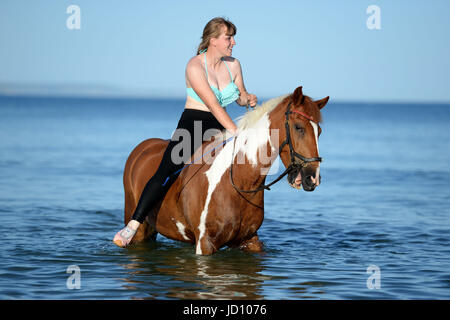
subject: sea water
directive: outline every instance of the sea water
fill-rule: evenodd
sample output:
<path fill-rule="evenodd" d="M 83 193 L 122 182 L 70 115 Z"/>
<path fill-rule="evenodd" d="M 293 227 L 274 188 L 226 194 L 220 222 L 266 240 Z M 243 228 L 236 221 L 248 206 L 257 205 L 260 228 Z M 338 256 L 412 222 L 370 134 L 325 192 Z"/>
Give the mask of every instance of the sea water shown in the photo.
<path fill-rule="evenodd" d="M 265 246 L 264 253 L 248 253 L 226 248 L 211 256 L 196 256 L 194 246 L 169 240 L 159 235 L 157 240 L 123 249 L 112 244 L 113 235 L 123 226 L 124 196 L 122 178 L 126 158 L 137 144 L 150 137 L 170 138 L 183 110 L 184 100 L 21 97 L 0 97 L 0 299 L 450 299 L 450 105 L 429 104 L 347 103 L 330 101 L 324 109 L 320 147 L 322 184 L 313 192 L 292 189 L 284 178 L 265 194 L 265 219 L 258 233 Z M 233 104 L 227 109 L 233 119 L 243 114 L 246 109 Z"/>

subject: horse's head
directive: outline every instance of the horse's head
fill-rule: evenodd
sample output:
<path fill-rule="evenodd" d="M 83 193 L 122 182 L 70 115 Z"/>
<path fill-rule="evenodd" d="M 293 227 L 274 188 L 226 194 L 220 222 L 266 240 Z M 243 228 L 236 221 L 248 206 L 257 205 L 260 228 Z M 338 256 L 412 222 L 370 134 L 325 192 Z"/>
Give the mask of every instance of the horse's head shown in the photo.
<path fill-rule="evenodd" d="M 285 100 L 283 105 L 285 125 L 286 130 L 280 130 L 280 133 L 284 131 L 286 132 L 279 137 L 285 141 L 281 144 L 280 158 L 286 167 L 292 166 L 292 170 L 288 173 L 288 183 L 294 188 L 299 189 L 303 186 L 304 191 L 313 191 L 320 183 L 320 163 L 321 159 L 319 155 L 318 141 L 321 131 L 319 124 L 321 120 L 321 114 L 320 110 L 325 106 L 328 101 L 329 97 L 315 101 L 302 93 L 302 87 L 300 86 L 289 96 Z"/>

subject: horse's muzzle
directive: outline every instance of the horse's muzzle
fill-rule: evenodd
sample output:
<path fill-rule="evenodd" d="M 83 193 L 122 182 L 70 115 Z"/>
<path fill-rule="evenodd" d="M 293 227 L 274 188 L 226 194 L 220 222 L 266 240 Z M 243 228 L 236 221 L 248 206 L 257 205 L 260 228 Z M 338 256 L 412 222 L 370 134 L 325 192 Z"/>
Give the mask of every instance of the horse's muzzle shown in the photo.
<path fill-rule="evenodd" d="M 320 174 L 318 179 L 315 179 L 313 176 L 309 175 L 305 177 L 305 178 L 303 181 L 303 189 L 306 191 L 314 191 L 316 187 L 320 182 Z M 319 181 L 316 181 L 317 180 Z"/>
<path fill-rule="evenodd" d="M 304 177 L 302 180 L 303 189 L 306 191 L 314 191 L 316 187 L 320 184 L 321 180 L 321 178 L 320 174 L 317 169 L 316 171 L 314 168 L 307 167 L 301 170 L 302 177 Z"/>
<path fill-rule="evenodd" d="M 287 179 L 290 186 L 296 189 L 301 189 L 302 187 L 302 179 L 301 168 L 299 167 L 294 167 L 289 173 Z"/>
<path fill-rule="evenodd" d="M 290 186 L 296 189 L 301 189 L 302 187 L 306 191 L 314 191 L 316 187 L 320 184 L 321 180 L 321 176 L 317 169 L 311 166 L 302 167 L 300 166 L 294 166 L 288 175 L 287 179 Z M 317 176 L 318 173 L 318 178 Z"/>

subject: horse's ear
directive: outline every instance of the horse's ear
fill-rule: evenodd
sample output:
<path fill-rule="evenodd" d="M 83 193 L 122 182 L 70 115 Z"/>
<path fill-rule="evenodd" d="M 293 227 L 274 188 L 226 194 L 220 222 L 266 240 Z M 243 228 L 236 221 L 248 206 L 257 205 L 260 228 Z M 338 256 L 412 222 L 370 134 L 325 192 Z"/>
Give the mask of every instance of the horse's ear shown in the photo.
<path fill-rule="evenodd" d="M 294 105 L 302 104 L 304 100 L 304 97 L 302 91 L 302 86 L 298 86 L 300 87 L 296 88 L 293 94 L 292 98 Z"/>
<path fill-rule="evenodd" d="M 329 99 L 329 96 L 327 96 L 327 97 L 320 100 L 314 101 L 316 102 L 319 109 L 322 109 L 327 103 Z"/>

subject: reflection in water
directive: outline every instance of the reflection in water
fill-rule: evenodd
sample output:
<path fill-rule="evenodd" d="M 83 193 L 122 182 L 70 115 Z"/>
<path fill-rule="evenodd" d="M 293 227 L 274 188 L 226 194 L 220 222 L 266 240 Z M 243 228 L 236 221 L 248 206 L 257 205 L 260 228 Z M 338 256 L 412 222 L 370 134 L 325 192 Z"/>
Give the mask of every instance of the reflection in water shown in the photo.
<path fill-rule="evenodd" d="M 262 288 L 263 281 L 271 280 L 271 277 L 262 275 L 264 254 L 252 254 L 233 249 L 222 250 L 212 256 L 199 256 L 195 254 L 191 246 L 182 244 L 155 243 L 151 242 L 133 247 L 128 250 L 130 263 L 121 266 L 129 270 L 128 277 L 122 280 L 126 282 L 125 288 L 130 290 L 145 291 L 152 298 L 199 299 L 263 299 Z M 165 282 L 171 282 L 170 286 Z"/>

